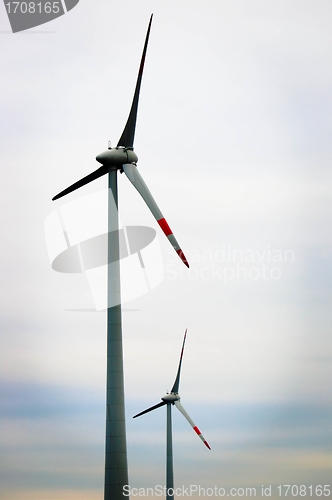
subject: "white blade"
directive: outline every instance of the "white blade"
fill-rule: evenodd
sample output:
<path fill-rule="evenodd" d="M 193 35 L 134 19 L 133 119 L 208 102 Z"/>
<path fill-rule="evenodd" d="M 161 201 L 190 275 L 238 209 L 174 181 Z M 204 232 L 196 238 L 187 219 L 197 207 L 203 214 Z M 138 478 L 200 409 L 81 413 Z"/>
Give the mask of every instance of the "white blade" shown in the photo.
<path fill-rule="evenodd" d="M 201 439 L 206 446 L 211 450 L 211 449 L 208 443 L 205 439 L 198 427 L 197 427 L 184 408 L 180 402 L 181 401 L 175 401 L 174 403 L 177 408 L 183 415 L 187 420 L 197 434 Z"/>
<path fill-rule="evenodd" d="M 149 208 L 156 220 L 178 255 L 186 266 L 189 267 L 187 260 L 174 235 L 153 197 L 145 182 L 137 169 L 136 165 L 132 164 L 124 164 L 122 168 L 127 177 L 140 194 Z"/>

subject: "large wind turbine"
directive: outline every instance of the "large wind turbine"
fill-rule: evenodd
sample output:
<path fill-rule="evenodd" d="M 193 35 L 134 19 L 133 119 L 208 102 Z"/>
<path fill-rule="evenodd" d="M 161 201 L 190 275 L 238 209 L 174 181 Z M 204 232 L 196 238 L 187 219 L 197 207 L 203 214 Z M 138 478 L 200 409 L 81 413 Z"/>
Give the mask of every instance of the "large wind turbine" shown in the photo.
<path fill-rule="evenodd" d="M 161 402 L 141 412 L 132 418 L 135 418 L 154 410 L 167 404 L 166 443 L 166 500 L 174 500 L 174 486 L 173 463 L 172 438 L 172 424 L 171 411 L 172 405 L 175 405 L 178 410 L 182 413 L 196 433 L 201 439 L 207 448 L 211 449 L 208 443 L 199 429 L 190 417 L 182 405 L 180 401 L 179 389 L 181 368 L 187 331 L 186 329 L 184 336 L 177 374 L 171 391 L 161 398 Z"/>
<path fill-rule="evenodd" d="M 96 159 L 102 166 L 55 196 L 53 200 L 58 199 L 108 173 L 109 182 L 108 221 L 108 273 L 107 346 L 106 435 L 105 460 L 105 479 L 104 500 L 117 500 L 123 497 L 123 487 L 128 484 L 128 477 L 126 444 L 124 398 L 121 309 L 120 284 L 119 235 L 117 181 L 117 171 L 124 172 L 129 180 L 141 195 L 173 247 L 185 265 L 189 267 L 187 260 L 170 228 L 138 170 L 137 165 L 138 158 L 134 151 L 134 140 L 140 88 L 152 20 L 151 16 L 146 36 L 133 99 L 127 122 L 116 147 L 99 154 Z"/>

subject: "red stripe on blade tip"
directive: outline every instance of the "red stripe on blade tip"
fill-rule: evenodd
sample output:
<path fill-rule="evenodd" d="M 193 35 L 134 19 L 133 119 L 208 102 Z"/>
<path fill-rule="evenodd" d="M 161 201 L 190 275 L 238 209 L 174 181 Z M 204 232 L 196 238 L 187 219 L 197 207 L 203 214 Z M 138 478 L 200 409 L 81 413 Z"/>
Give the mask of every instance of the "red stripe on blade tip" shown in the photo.
<path fill-rule="evenodd" d="M 192 428 L 194 429 L 194 430 L 199 436 L 201 433 L 201 432 L 197 426 L 196 426 Z"/>
<path fill-rule="evenodd" d="M 211 450 L 211 448 L 207 442 L 208 441 L 204 441 L 204 443 L 208 448 L 209 449 Z"/>
<path fill-rule="evenodd" d="M 162 218 L 157 221 L 163 231 L 167 237 L 168 236 L 171 234 L 173 234 L 172 231 L 169 226 L 165 218 Z"/>
<path fill-rule="evenodd" d="M 189 264 L 182 250 L 180 249 L 175 251 L 177 252 L 177 253 L 185 265 L 189 268 Z"/>

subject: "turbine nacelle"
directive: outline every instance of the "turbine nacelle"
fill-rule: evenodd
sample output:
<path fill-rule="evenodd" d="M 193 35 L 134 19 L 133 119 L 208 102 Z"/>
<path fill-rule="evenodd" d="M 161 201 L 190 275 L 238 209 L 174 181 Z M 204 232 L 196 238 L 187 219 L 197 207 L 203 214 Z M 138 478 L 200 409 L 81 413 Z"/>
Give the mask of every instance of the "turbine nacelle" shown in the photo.
<path fill-rule="evenodd" d="M 103 152 L 96 156 L 96 160 L 103 165 L 107 167 L 115 166 L 120 169 L 124 164 L 132 164 L 132 163 L 136 164 L 138 158 L 136 154 L 132 148 L 117 147 L 115 148 L 111 148 Z"/>
<path fill-rule="evenodd" d="M 170 403 L 174 404 L 175 401 L 180 401 L 180 396 L 176 393 L 174 393 L 170 392 L 172 393 L 167 393 L 164 397 L 160 398 L 166 403 Z"/>

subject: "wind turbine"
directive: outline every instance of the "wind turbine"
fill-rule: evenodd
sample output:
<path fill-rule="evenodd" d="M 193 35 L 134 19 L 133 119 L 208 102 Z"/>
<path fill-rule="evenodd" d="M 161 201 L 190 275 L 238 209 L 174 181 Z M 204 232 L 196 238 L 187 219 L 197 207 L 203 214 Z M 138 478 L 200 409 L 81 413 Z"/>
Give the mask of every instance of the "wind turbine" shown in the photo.
<path fill-rule="evenodd" d="M 133 99 L 129 115 L 124 129 L 116 147 L 99 154 L 95 159 L 102 165 L 98 169 L 78 181 L 56 195 L 54 201 L 108 173 L 108 280 L 107 291 L 108 295 L 107 324 L 107 369 L 106 400 L 106 435 L 105 458 L 105 477 L 104 500 L 115 500 L 123 498 L 124 486 L 128 485 L 128 475 L 125 424 L 122 337 L 121 304 L 120 288 L 119 235 L 117 177 L 117 171 L 124 172 L 129 180 L 140 194 L 183 263 L 189 268 L 187 260 L 169 226 L 137 168 L 138 158 L 134 151 L 134 140 L 139 97 L 142 77 L 153 15 L 151 15 L 147 31 Z"/>
<path fill-rule="evenodd" d="M 184 337 L 177 374 L 171 391 L 161 398 L 161 402 L 141 412 L 132 418 L 135 418 L 154 410 L 167 404 L 166 442 L 166 500 L 174 500 L 174 486 L 173 463 L 172 438 L 172 424 L 171 409 L 173 404 L 180 411 L 203 442 L 208 449 L 211 449 L 208 443 L 199 429 L 190 417 L 182 405 L 180 401 L 179 389 L 181 368 L 187 332 L 187 328 L 184 335 Z"/>

